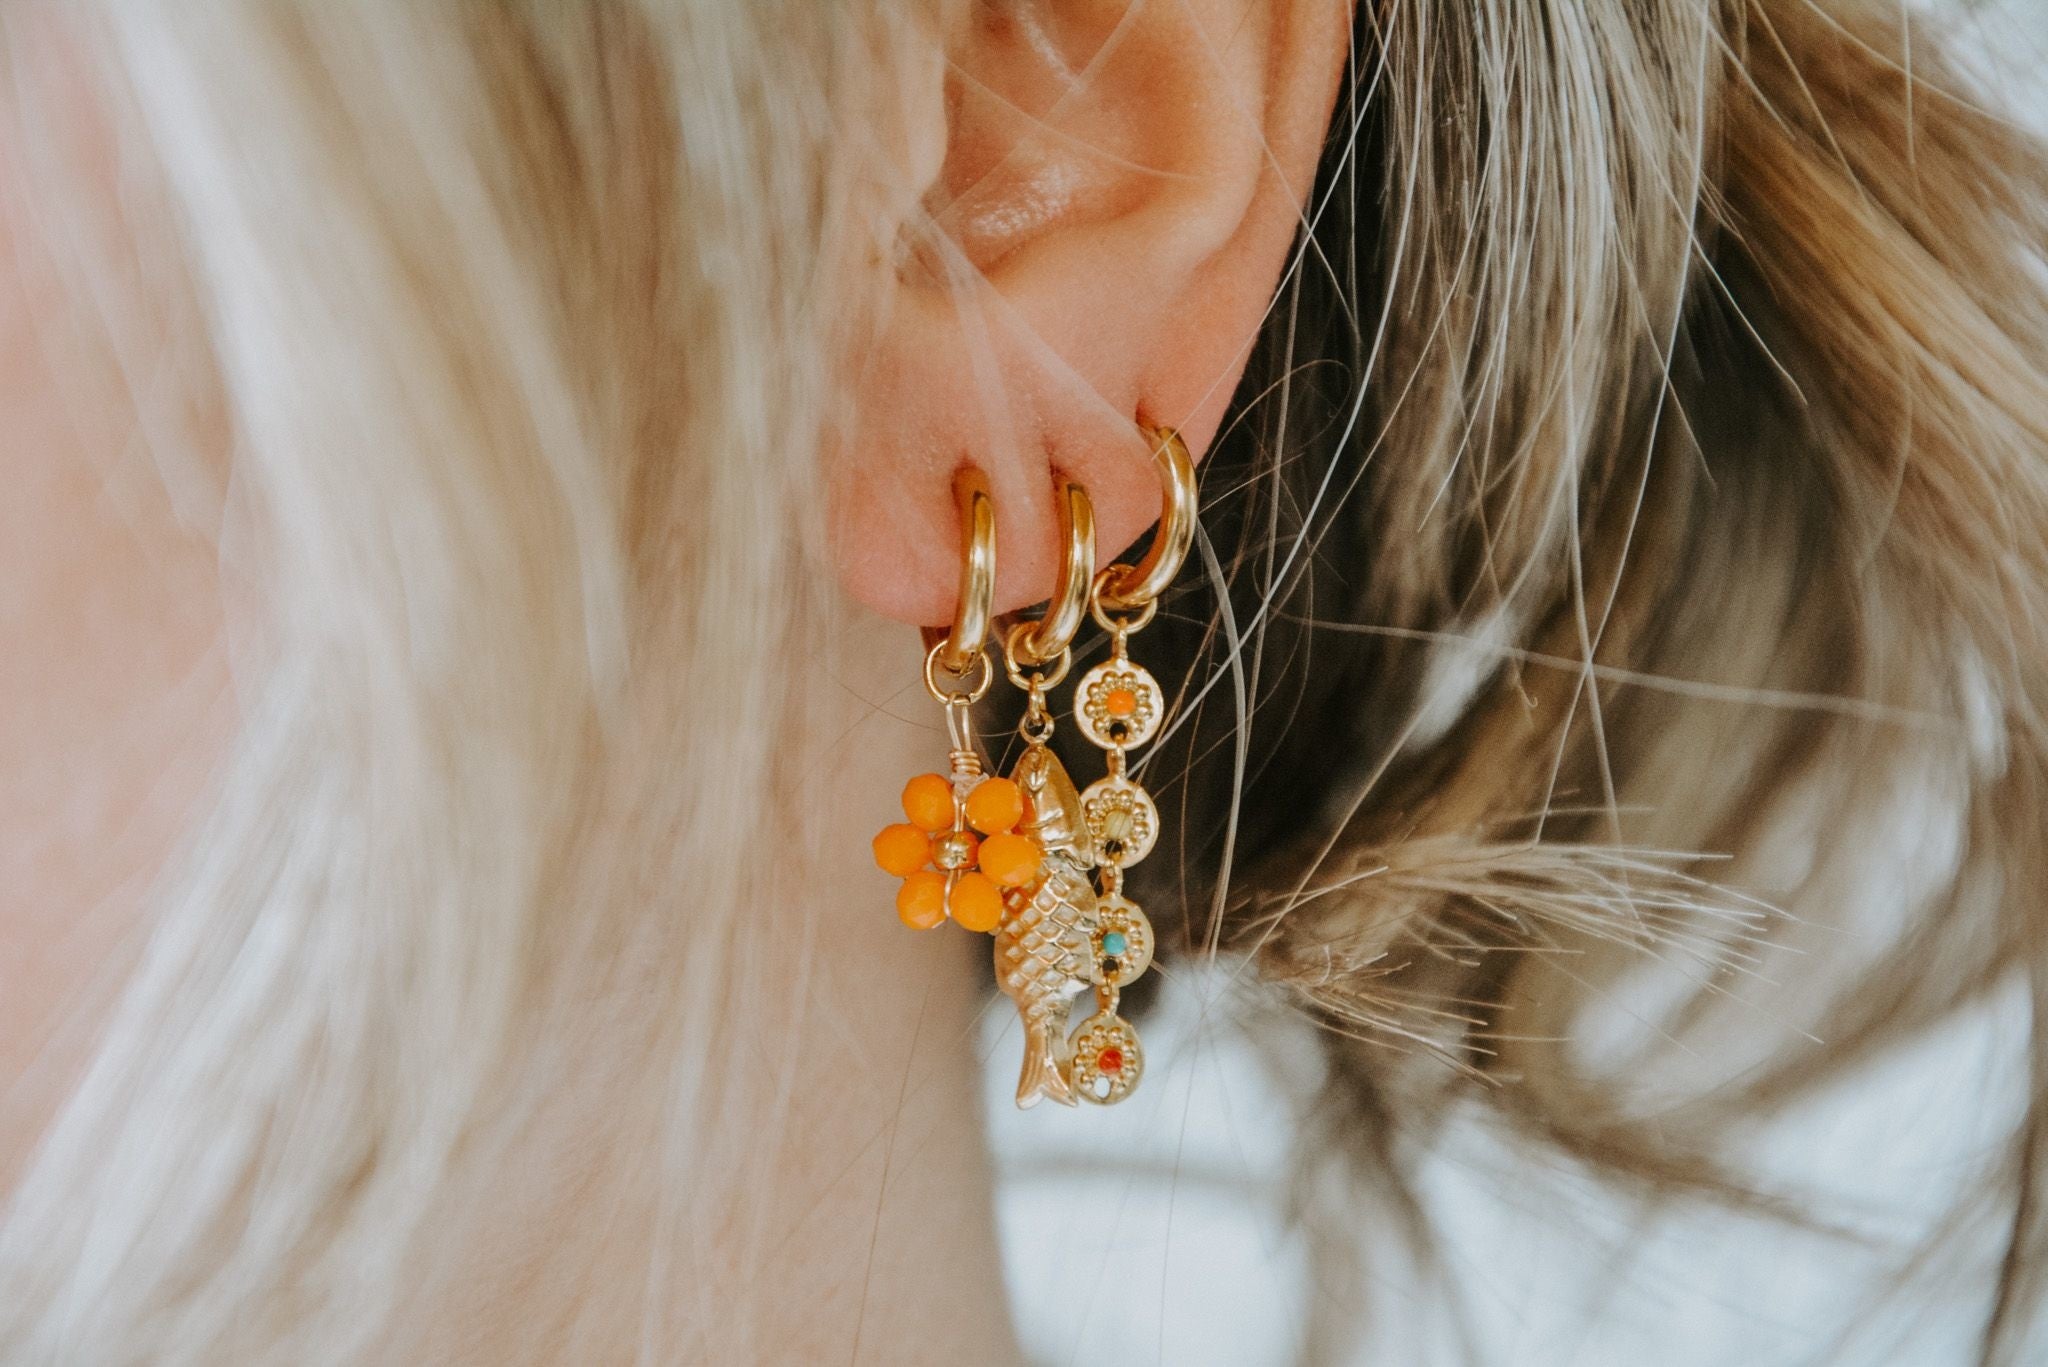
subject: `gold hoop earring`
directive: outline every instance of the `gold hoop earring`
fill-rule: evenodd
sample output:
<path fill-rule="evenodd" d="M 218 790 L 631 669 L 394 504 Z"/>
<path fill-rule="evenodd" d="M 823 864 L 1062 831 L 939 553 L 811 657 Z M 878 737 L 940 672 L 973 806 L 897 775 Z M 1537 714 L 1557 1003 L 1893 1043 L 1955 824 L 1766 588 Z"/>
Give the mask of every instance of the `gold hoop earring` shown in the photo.
<path fill-rule="evenodd" d="M 961 678 L 976 669 L 991 625 L 996 563 L 996 538 L 993 502 L 984 472 L 970 465 L 956 472 L 952 485 L 964 541 L 961 572 L 951 630 L 923 629 L 924 642 L 946 673 Z"/>
<path fill-rule="evenodd" d="M 1192 460 L 1178 431 L 1139 421 L 1139 429 L 1153 445 L 1153 460 L 1162 483 L 1162 510 L 1154 540 L 1136 566 L 1114 565 L 1106 573 L 1112 577 L 1093 595 L 1103 606 L 1115 611 L 1136 610 L 1156 602 L 1176 578 L 1191 547 L 1198 518 L 1198 487 Z"/>
<path fill-rule="evenodd" d="M 970 466 L 955 478 L 955 493 L 962 524 L 963 552 L 959 596 L 950 630 L 927 629 L 923 676 L 928 691 L 944 710 L 950 744 L 948 773 L 918 774 L 902 790 L 902 807 L 907 820 L 884 828 L 871 844 L 878 866 L 903 880 L 896 899 L 899 918 L 913 929 L 933 929 L 949 918 L 968 930 L 992 933 L 1003 920 L 1003 888 L 1036 880 L 1041 860 L 1036 844 L 1015 831 L 1023 816 L 1023 796 L 1013 781 L 988 776 L 972 728 L 971 708 L 986 694 L 995 672 L 985 644 L 992 614 L 996 559 L 995 518 L 985 476 Z"/>
<path fill-rule="evenodd" d="M 1096 544 L 1092 501 L 1081 484 L 1063 479 L 1056 490 L 1055 506 L 1063 551 L 1054 587 L 1044 616 L 1034 623 L 1025 623 L 1023 632 L 1011 627 L 1004 636 L 1005 654 L 1014 666 L 1030 670 L 1050 663 L 1068 651 L 1088 610 L 1095 568 Z"/>

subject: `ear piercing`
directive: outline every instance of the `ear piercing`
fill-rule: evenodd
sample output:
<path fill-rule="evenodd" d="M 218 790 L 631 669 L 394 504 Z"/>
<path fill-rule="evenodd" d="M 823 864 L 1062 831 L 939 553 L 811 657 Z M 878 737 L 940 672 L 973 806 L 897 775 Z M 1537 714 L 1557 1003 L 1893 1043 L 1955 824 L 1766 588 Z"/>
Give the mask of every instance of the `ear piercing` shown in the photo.
<path fill-rule="evenodd" d="M 1193 539 L 1197 497 L 1192 461 L 1176 432 L 1140 425 L 1152 445 L 1163 488 L 1162 515 L 1154 540 L 1136 566 L 1117 564 L 1096 573 L 1092 505 L 1081 485 L 1063 481 L 1056 498 L 1064 550 L 1054 591 L 1041 619 L 1003 623 L 1004 674 L 1027 696 L 1019 734 L 1025 746 L 1008 779 L 989 776 L 972 730 L 971 707 L 985 695 L 995 672 L 984 644 L 991 625 L 995 554 L 994 517 L 986 483 L 978 471 L 964 469 L 955 484 L 965 542 L 959 599 L 949 631 L 926 630 L 925 686 L 946 712 L 950 772 L 914 777 L 902 794 L 907 822 L 887 827 L 873 842 L 878 865 L 904 880 L 896 903 L 903 922 L 927 930 L 950 918 L 969 930 L 993 932 L 996 982 L 1020 1012 L 1026 1044 L 1016 1103 L 1119 1102 L 1138 1085 L 1145 1061 L 1135 1029 L 1118 1012 L 1120 991 L 1150 966 L 1155 941 L 1148 918 L 1124 892 L 1124 871 L 1146 856 L 1156 841 L 1161 820 L 1151 796 L 1130 774 L 1129 752 L 1157 735 L 1166 702 L 1156 678 L 1128 657 L 1129 638 L 1153 620 L 1159 596 L 1178 574 Z M 1056 725 L 1046 697 L 1070 672 L 1071 644 L 1086 612 L 1110 635 L 1111 658 L 1085 672 L 1075 689 L 1075 720 L 1083 735 L 1105 751 L 1106 775 L 1080 792 L 1049 746 Z M 1092 988 L 1097 1009 L 1069 1038 L 1067 1021 L 1073 999 Z"/>

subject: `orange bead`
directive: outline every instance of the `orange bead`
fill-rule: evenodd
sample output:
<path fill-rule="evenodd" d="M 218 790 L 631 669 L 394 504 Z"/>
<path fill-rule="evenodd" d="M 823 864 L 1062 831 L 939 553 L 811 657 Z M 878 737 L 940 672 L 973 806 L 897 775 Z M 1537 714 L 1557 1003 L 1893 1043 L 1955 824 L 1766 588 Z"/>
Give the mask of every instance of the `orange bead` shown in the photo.
<path fill-rule="evenodd" d="M 981 846 L 980 869 L 997 883 L 1009 887 L 1021 887 L 1036 878 L 1042 864 L 1042 852 L 1036 843 L 1028 837 L 1014 834 L 996 834 L 988 837 Z"/>
<path fill-rule="evenodd" d="M 1138 696 L 1130 689 L 1114 689 L 1107 694 L 1104 700 L 1105 710 L 1111 715 L 1117 717 L 1130 717 L 1138 710 Z"/>
<path fill-rule="evenodd" d="M 994 931 L 999 924 L 1004 909 L 1000 890 L 992 880 L 983 874 L 971 872 L 960 876 L 952 891 L 949 904 L 953 919 L 965 929 L 980 932 Z"/>
<path fill-rule="evenodd" d="M 912 873 L 905 881 L 897 896 L 896 903 L 900 919 L 912 929 L 927 930 L 940 925 L 947 916 L 945 876 L 935 871 L 926 870 Z"/>
<path fill-rule="evenodd" d="M 930 860 L 931 848 L 928 836 L 913 825 L 899 823 L 884 828 L 873 840 L 874 857 L 880 868 L 896 877 L 905 878 L 925 867 Z"/>
<path fill-rule="evenodd" d="M 914 777 L 907 784 L 902 795 L 903 808 L 911 823 L 924 831 L 931 832 L 951 826 L 954 819 L 954 802 L 952 785 L 944 776 L 929 773 Z"/>
<path fill-rule="evenodd" d="M 984 834 L 1012 831 L 1022 819 L 1024 811 L 1023 794 L 1016 783 L 1006 778 L 992 777 L 985 779 L 968 794 L 965 803 L 967 823 Z"/>

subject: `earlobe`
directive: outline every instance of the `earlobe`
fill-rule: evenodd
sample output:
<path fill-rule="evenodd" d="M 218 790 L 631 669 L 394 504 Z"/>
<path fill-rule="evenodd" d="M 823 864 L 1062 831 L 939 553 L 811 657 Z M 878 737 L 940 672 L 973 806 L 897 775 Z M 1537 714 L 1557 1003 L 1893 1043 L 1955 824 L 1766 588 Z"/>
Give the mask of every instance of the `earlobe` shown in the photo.
<path fill-rule="evenodd" d="M 950 489 L 952 472 L 971 463 L 986 472 L 999 513 L 998 607 L 1009 609 L 1045 597 L 1055 573 L 1054 478 L 1075 478 L 1094 495 L 1104 559 L 1131 543 L 1157 515 L 1158 489 L 1140 419 L 1179 428 L 1198 455 L 1216 430 L 1285 263 L 1346 60 L 1350 6 L 1342 0 L 1021 0 L 977 6 L 956 35 L 945 99 L 947 155 L 906 238 L 889 318 L 856 383 L 856 427 L 835 468 L 835 535 L 842 578 L 853 595 L 890 616 L 925 624 L 947 620 L 959 560 Z"/>

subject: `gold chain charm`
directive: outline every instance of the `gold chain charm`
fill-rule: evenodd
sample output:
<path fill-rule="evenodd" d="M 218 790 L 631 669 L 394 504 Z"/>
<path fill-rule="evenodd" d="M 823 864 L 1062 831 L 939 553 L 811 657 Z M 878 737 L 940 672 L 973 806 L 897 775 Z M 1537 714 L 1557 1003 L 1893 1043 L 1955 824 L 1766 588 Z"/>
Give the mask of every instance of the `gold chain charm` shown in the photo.
<path fill-rule="evenodd" d="M 1111 656 L 1082 674 L 1075 688 L 1075 719 L 1083 735 L 1106 752 L 1106 774 L 1080 794 L 1081 819 L 1099 875 L 1089 970 L 1098 1008 L 1074 1034 L 1069 1080 L 1078 1097 L 1108 1105 L 1128 1097 L 1142 1078 L 1145 1057 L 1134 1027 L 1118 1013 L 1121 990 L 1149 969 L 1156 944 L 1151 922 L 1124 890 L 1124 872 L 1150 854 L 1160 834 L 1160 814 L 1149 792 L 1130 775 L 1129 751 L 1154 739 L 1164 719 L 1166 697 L 1155 676 L 1129 658 L 1129 638 L 1153 621 L 1160 594 L 1177 574 L 1195 535 L 1196 490 L 1192 463 L 1177 433 L 1148 427 L 1165 494 L 1157 536 L 1138 566 L 1113 565 L 1093 578 L 1089 612 L 1110 638 Z"/>
<path fill-rule="evenodd" d="M 1098 873 L 1095 925 L 1090 958 L 1090 979 L 1096 989 L 1097 1010 L 1075 1034 L 1071 1078 L 1077 1095 L 1100 1104 L 1116 1103 L 1131 1093 L 1143 1075 L 1144 1055 L 1136 1031 L 1118 1012 L 1121 989 L 1144 973 L 1153 959 L 1154 933 L 1145 912 L 1124 893 L 1124 873 L 1151 852 L 1160 830 L 1160 815 L 1149 793 L 1129 775 L 1129 751 L 1154 737 L 1164 714 L 1164 692 L 1149 671 L 1129 660 L 1128 637 L 1150 620 L 1157 602 L 1149 602 L 1131 618 L 1112 618 L 1102 602 L 1112 571 L 1096 578 L 1090 608 L 1111 638 L 1111 657 L 1082 674 L 1075 688 L 1076 723 L 1084 736 L 1106 751 L 1106 774 L 1080 794 L 1082 823 Z"/>

